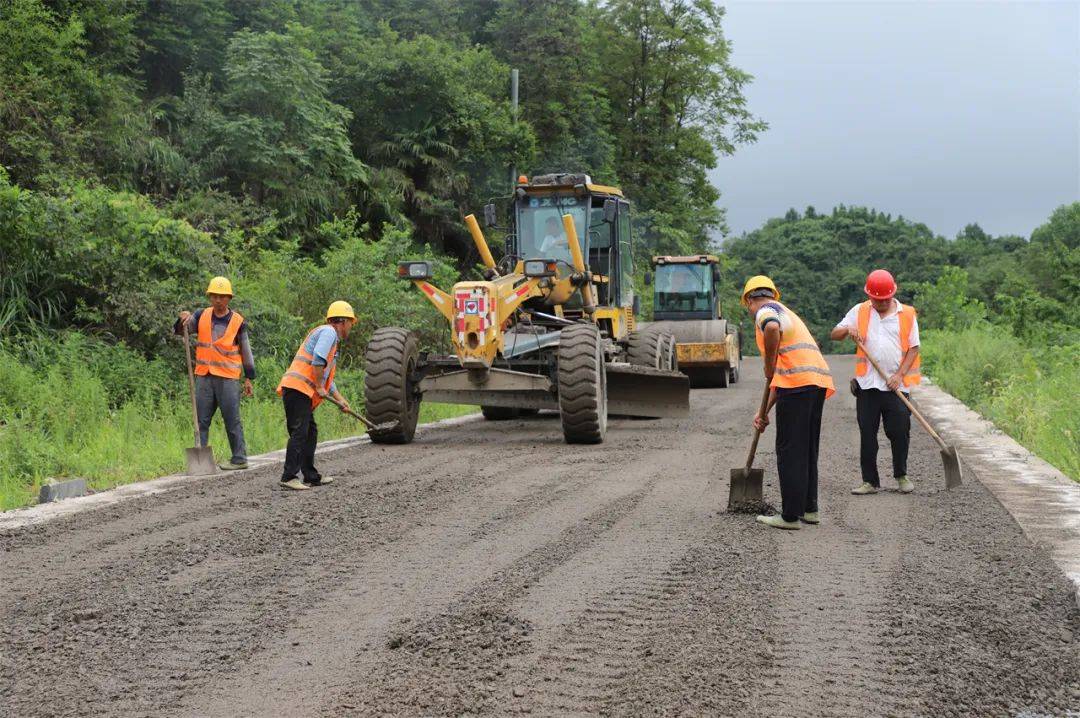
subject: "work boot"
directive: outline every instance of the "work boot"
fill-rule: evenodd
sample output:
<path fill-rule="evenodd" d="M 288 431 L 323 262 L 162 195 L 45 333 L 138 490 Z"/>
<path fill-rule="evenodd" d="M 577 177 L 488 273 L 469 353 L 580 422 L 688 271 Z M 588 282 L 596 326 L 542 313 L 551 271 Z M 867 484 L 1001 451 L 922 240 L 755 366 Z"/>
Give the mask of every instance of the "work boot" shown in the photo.
<path fill-rule="evenodd" d="M 230 462 L 219 465 L 220 469 L 225 471 L 240 470 L 249 469 L 247 462 L 242 463 L 238 463 L 231 461 Z"/>
<path fill-rule="evenodd" d="M 300 491 L 305 490 L 309 490 L 311 487 L 304 483 L 298 478 L 295 477 L 281 483 L 282 488 Z"/>
<path fill-rule="evenodd" d="M 878 492 L 878 488 L 868 482 L 864 482 L 850 492 L 855 495 L 862 495 L 875 494 Z"/>
<path fill-rule="evenodd" d="M 304 484 L 310 487 L 314 487 L 321 486 L 333 483 L 334 479 L 328 476 L 323 476 L 318 479 L 314 481 L 304 480 Z"/>
<path fill-rule="evenodd" d="M 815 511 L 816 512 L 807 512 L 799 517 L 802 522 L 813 525 L 816 525 L 820 523 L 819 513 Z"/>
<path fill-rule="evenodd" d="M 914 483 L 905 476 L 897 478 L 899 492 L 904 493 L 910 493 L 914 491 Z"/>
<path fill-rule="evenodd" d="M 756 517 L 756 521 L 763 524 L 776 528 L 788 530 L 799 530 L 801 527 L 798 521 L 793 521 L 789 522 L 784 520 L 782 516 L 777 514 L 769 516 L 759 515 Z"/>

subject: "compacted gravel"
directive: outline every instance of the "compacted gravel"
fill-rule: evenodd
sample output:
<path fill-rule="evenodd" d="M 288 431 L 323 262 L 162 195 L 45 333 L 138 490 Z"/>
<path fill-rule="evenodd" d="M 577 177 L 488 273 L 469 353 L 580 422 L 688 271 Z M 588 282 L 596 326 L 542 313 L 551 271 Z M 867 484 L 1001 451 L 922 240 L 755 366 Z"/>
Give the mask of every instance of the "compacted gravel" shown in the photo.
<path fill-rule="evenodd" d="M 274 468 L 197 481 L 175 492 L 133 500 L 0 535 L 0 715 L 234 716 L 536 714 L 806 716 L 1080 715 L 1080 614 L 1066 579 L 976 480 L 946 494 L 936 447 L 915 428 L 911 464 L 916 493 L 854 497 L 847 492 L 858 482 L 858 438 L 851 395 L 839 393 L 827 403 L 822 450 L 822 525 L 788 533 L 757 526 L 751 516 L 725 513 L 729 469 L 743 462 L 760 387 L 760 363 L 748 361 L 739 385 L 693 392 L 693 414 L 683 421 L 613 421 L 602 446 L 566 446 L 554 416 L 427 429 L 408 447 L 359 446 L 321 459 L 336 484 L 301 494 L 281 493 Z M 778 504 L 772 428 L 762 441 L 767 498 Z M 850 357 L 830 360 L 838 378 L 851 375 Z"/>

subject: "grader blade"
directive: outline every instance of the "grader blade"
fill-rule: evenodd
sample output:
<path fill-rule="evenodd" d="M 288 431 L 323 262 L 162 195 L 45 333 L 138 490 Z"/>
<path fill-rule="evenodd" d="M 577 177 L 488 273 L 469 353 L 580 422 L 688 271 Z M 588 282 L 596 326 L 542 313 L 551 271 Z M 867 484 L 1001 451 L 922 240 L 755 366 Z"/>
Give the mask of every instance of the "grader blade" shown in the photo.
<path fill-rule="evenodd" d="M 677 418 L 687 416 L 689 411 L 689 378 L 681 373 L 621 363 L 613 363 L 606 365 L 608 405 L 608 414 L 652 418 Z"/>

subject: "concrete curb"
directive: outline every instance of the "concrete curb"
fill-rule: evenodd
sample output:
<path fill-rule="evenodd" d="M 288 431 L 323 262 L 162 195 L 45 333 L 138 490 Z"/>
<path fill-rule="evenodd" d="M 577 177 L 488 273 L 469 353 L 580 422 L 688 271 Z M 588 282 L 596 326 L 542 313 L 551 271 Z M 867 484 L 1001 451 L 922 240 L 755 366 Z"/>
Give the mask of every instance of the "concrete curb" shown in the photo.
<path fill-rule="evenodd" d="M 924 383 L 912 392 L 917 404 L 928 420 L 947 442 L 957 447 L 967 478 L 973 473 L 1013 517 L 1030 540 L 1045 547 L 1072 584 L 1077 605 L 1080 606 L 1080 486 L 1050 464 L 1036 456 L 957 399 L 936 386 Z"/>
<path fill-rule="evenodd" d="M 135 498 L 168 492 L 191 484 L 219 479 L 223 476 L 241 475 L 273 465 L 284 464 L 285 449 L 271 452 L 249 457 L 249 469 L 204 476 L 189 476 L 185 474 L 176 474 L 120 486 L 90 495 L 6 511 L 0 514 L 0 531 L 18 529 L 94 509 L 112 505 Z M 365 435 L 322 442 L 318 445 L 317 455 L 322 455 L 370 443 L 370 439 Z M 445 419 L 420 425 L 417 432 L 475 422 L 480 419 L 481 414 L 471 414 L 463 416 Z"/>

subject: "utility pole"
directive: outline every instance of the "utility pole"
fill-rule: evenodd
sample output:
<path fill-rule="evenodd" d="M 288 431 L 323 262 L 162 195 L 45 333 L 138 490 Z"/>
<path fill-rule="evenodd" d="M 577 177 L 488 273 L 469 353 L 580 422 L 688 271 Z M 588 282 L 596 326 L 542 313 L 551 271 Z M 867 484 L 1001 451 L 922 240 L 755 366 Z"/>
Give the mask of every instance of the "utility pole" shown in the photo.
<path fill-rule="evenodd" d="M 512 121 L 515 128 L 518 120 L 519 94 L 519 73 L 518 69 L 511 69 L 511 82 L 510 89 L 511 99 Z M 517 171 L 516 167 L 512 165 L 510 169 L 511 189 L 511 193 L 517 187 Z"/>

